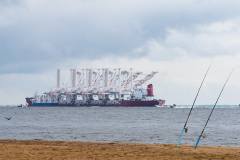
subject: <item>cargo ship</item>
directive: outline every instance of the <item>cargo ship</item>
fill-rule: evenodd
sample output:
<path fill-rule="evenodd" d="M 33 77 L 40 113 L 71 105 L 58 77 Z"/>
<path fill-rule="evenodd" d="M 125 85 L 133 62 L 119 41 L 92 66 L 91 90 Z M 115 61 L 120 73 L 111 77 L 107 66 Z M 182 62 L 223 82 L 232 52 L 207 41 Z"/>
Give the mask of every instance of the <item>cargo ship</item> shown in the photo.
<path fill-rule="evenodd" d="M 146 89 L 142 88 L 143 83 L 144 84 L 158 72 L 153 72 L 145 76 L 141 79 L 137 79 L 143 72 L 137 72 L 133 73 L 131 68 L 130 71 L 118 69 L 112 69 L 105 68 L 101 69 L 83 69 L 78 71 L 75 69 L 70 69 L 70 82 L 71 86 L 69 88 L 67 83 L 60 84 L 60 69 L 57 70 L 57 87 L 51 88 L 50 92 L 46 92 L 42 95 L 40 95 L 36 92 L 33 97 L 26 97 L 27 107 L 89 107 L 93 106 L 108 107 L 153 107 L 158 105 L 162 106 L 165 104 L 165 100 L 155 98 L 153 92 L 153 85 L 149 84 Z"/>

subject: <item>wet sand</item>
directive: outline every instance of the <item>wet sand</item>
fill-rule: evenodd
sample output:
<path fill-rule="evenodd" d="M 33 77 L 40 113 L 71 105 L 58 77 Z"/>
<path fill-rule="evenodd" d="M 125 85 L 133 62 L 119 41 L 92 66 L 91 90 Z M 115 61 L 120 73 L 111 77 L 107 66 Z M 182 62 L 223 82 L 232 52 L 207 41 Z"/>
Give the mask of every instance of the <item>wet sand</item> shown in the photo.
<path fill-rule="evenodd" d="M 148 144 L 126 143 L 101 143 L 79 142 L 53 141 L 31 140 L 0 140 L 0 159 L 66 159 L 185 159 L 183 160 L 190 159 L 240 159 L 240 147 L 232 147 L 210 146 L 200 146 L 196 149 L 194 149 L 194 146 L 186 146 L 180 145 L 179 149 L 176 145 L 164 144 Z"/>

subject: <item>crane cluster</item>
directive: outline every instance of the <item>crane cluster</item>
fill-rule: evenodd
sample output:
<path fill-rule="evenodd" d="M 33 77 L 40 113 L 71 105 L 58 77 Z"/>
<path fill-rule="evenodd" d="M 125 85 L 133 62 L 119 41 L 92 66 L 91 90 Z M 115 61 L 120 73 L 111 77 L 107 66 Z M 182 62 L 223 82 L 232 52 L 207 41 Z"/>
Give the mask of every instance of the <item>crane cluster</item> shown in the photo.
<path fill-rule="evenodd" d="M 125 95 L 127 95 L 131 98 L 134 98 L 134 92 L 137 92 L 137 88 L 152 78 L 157 72 L 152 72 L 144 76 L 144 78 L 137 80 L 137 79 L 143 72 L 133 72 L 132 69 L 125 70 L 121 70 L 121 68 L 115 69 L 104 68 L 100 69 L 94 69 L 90 68 L 88 69 L 83 69 L 79 70 L 75 69 L 70 69 L 69 79 L 66 83 L 61 83 L 60 75 L 62 74 L 60 69 L 57 70 L 57 86 L 52 88 L 50 92 L 45 92 L 44 95 L 39 95 L 35 94 L 33 101 L 35 103 L 56 103 L 66 105 L 68 104 L 73 105 L 71 104 L 77 105 L 86 104 L 91 101 L 95 100 L 94 102 L 98 104 L 105 103 L 106 101 L 111 99 L 113 104 L 118 104 Z"/>

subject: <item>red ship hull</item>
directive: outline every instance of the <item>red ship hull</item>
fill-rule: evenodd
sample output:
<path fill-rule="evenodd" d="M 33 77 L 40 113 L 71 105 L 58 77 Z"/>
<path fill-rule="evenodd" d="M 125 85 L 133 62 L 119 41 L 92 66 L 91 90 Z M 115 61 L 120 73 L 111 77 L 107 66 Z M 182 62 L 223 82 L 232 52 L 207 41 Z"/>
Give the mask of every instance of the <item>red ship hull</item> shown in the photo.
<path fill-rule="evenodd" d="M 155 107 L 157 105 L 163 105 L 165 104 L 165 100 L 158 100 L 142 101 L 121 101 L 119 104 L 115 105 L 74 105 L 76 104 L 68 105 L 62 105 L 55 103 L 42 103 L 41 105 L 37 105 L 33 103 L 32 102 L 29 98 L 26 98 L 27 104 L 28 102 L 28 107 L 88 107 L 92 106 L 109 107 Z"/>

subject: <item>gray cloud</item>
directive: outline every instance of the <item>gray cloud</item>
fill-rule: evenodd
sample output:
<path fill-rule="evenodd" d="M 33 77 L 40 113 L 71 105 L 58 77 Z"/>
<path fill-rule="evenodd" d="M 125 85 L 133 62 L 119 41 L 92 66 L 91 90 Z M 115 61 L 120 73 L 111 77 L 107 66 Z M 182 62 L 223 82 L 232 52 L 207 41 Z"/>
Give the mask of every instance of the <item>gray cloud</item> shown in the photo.
<path fill-rule="evenodd" d="M 0 3 L 0 7 L 5 7 L 14 6 L 23 5 L 24 4 L 24 0 L 1 0 Z"/>
<path fill-rule="evenodd" d="M 139 58 L 147 55 L 152 50 L 148 48 L 149 41 L 154 40 L 164 47 L 162 55 L 168 54 L 167 60 L 182 55 L 175 52 L 177 48 L 186 52 L 190 52 L 199 56 L 199 54 L 192 50 L 192 46 L 186 45 L 186 46 L 170 44 L 165 42 L 170 34 L 169 29 L 179 30 L 188 34 L 199 34 L 199 30 L 196 30 L 196 25 L 210 24 L 214 22 L 237 18 L 240 7 L 238 1 L 225 2 L 225 1 L 204 2 L 200 1 L 160 1 L 116 1 L 78 1 L 74 0 L 68 1 L 42 1 L 2 1 L 0 4 L 0 51 L 1 57 L 0 61 L 1 65 L 0 69 L 0 73 L 26 73 L 41 72 L 52 66 L 51 63 L 57 59 L 96 59 L 108 56 L 116 56 L 118 57 L 127 56 L 131 58 Z M 135 50 L 140 47 L 139 53 Z M 169 48 L 172 52 L 165 51 Z"/>

